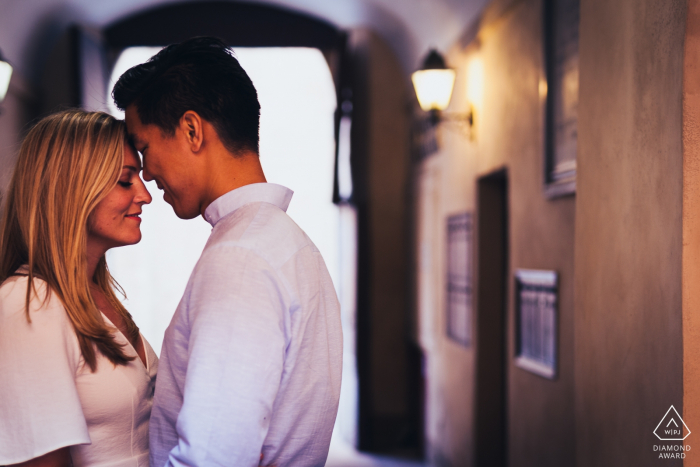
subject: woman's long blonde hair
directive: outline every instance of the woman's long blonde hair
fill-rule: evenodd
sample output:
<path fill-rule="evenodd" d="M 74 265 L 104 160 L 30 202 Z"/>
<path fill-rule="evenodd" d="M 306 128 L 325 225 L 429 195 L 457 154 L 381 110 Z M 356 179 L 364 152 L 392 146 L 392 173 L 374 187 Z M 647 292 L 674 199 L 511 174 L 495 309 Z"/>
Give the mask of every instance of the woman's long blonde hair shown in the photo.
<path fill-rule="evenodd" d="M 68 110 L 43 118 L 28 133 L 22 144 L 11 182 L 6 195 L 0 230 L 0 283 L 16 273 L 18 268 L 27 264 L 28 283 L 26 299 L 27 319 L 31 322 L 29 307 L 35 278 L 40 278 L 48 284 L 47 295 L 54 292 L 63 304 L 75 330 L 84 359 L 93 372 L 96 368 L 95 347 L 114 364 L 125 364 L 134 359 L 126 355 L 102 317 L 90 293 L 91 278 L 126 322 L 128 337 L 138 337 L 138 329 L 127 311 L 118 300 L 115 291 L 118 286 L 109 273 L 104 256 L 100 259 L 93 277 L 87 278 L 87 241 L 90 216 L 97 205 L 117 184 L 122 169 L 126 131 L 124 123 L 104 113 Z"/>

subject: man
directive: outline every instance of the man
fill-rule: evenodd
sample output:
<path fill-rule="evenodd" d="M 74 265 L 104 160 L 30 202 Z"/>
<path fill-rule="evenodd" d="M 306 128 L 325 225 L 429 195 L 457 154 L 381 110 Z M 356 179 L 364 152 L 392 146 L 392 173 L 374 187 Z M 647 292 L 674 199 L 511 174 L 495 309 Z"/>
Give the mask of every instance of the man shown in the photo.
<path fill-rule="evenodd" d="M 267 183 L 258 157 L 259 102 L 252 82 L 224 43 L 214 38 L 196 38 L 165 48 L 147 62 L 128 70 L 115 85 L 113 95 L 116 105 L 125 111 L 129 135 L 143 158 L 143 179 L 154 180 L 179 218 L 190 219 L 201 215 L 214 227 L 165 335 L 150 425 L 151 466 L 258 466 L 262 452 L 264 465 L 289 466 L 321 466 L 325 463 L 338 404 L 341 378 L 342 339 L 338 301 L 329 274 L 318 250 L 299 227 L 285 213 L 293 192 L 281 186 Z"/>

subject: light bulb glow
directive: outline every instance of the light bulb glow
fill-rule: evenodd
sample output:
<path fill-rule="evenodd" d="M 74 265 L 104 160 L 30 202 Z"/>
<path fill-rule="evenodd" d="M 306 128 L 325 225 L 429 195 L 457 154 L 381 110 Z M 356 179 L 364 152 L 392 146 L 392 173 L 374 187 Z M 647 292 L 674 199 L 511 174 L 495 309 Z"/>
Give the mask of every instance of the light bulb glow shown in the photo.
<path fill-rule="evenodd" d="M 4 100 L 8 89 L 13 69 L 9 63 L 0 60 L 0 103 Z"/>
<path fill-rule="evenodd" d="M 474 57 L 469 63 L 467 71 L 467 97 L 470 103 L 471 103 L 477 107 L 481 108 L 484 96 L 485 79 L 484 66 L 482 60 L 478 57 Z"/>
<path fill-rule="evenodd" d="M 412 79 L 420 106 L 425 111 L 446 109 L 449 105 L 455 81 L 456 72 L 450 69 L 431 69 L 415 71 L 412 75 Z"/>

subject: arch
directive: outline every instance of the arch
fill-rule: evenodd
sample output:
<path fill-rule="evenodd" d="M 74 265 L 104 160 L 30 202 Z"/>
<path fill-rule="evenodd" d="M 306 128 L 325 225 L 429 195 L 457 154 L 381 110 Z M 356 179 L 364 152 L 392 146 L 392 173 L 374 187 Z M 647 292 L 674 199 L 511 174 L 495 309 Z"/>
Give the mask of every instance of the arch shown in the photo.
<path fill-rule="evenodd" d="M 119 20 L 107 26 L 104 30 L 105 38 L 109 47 L 121 49 L 136 45 L 157 46 L 178 42 L 194 36 L 211 35 L 219 37 L 232 46 L 245 47 L 271 47 L 282 46 L 315 47 L 325 52 L 339 46 L 343 38 L 342 32 L 330 23 L 308 15 L 277 7 L 256 4 L 213 1 L 171 4 L 146 10 Z"/>

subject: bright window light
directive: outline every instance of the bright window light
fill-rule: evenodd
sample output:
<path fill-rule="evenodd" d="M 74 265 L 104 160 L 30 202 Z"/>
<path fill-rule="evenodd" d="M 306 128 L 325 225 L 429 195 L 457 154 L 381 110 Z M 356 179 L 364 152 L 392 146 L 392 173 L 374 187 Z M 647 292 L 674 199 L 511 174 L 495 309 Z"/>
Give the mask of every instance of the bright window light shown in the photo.
<path fill-rule="evenodd" d="M 349 201 L 352 195 L 353 187 L 351 169 L 351 117 L 345 116 L 340 119 L 338 142 L 338 194 L 340 199 L 344 201 Z"/>

